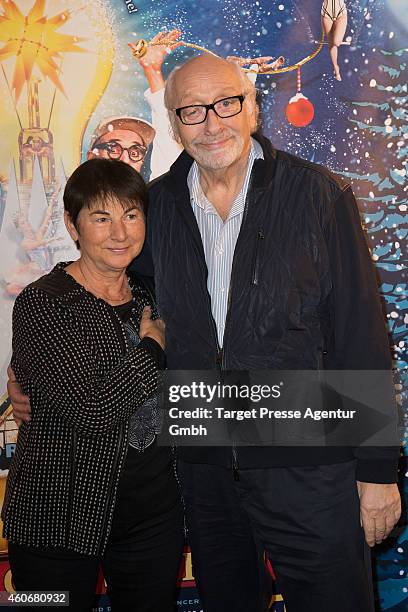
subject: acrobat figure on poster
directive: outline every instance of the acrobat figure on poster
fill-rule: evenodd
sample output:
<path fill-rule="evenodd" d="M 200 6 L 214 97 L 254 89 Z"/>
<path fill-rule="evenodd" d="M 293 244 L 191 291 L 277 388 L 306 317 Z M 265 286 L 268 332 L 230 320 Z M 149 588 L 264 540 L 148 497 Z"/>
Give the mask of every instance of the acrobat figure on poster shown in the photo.
<path fill-rule="evenodd" d="M 272 56 L 264 56 L 252 58 L 245 58 L 237 56 L 227 56 L 227 61 L 232 61 L 236 63 L 243 68 L 250 68 L 255 71 L 255 80 L 256 80 L 256 73 L 261 74 L 270 70 L 276 70 L 282 67 L 285 62 L 285 58 L 282 56 L 280 56 L 274 60 Z M 249 72 L 248 77 L 252 80 L 254 80 L 253 78 L 251 79 L 251 75 Z"/>
<path fill-rule="evenodd" d="M 156 34 L 152 40 L 154 45 L 150 46 L 144 56 L 138 59 L 147 81 L 148 88 L 143 95 L 151 109 L 151 122 L 155 132 L 150 163 L 150 181 L 166 172 L 181 153 L 182 148 L 173 138 L 166 109 L 164 105 L 164 92 L 165 82 L 162 72 L 162 66 L 166 56 L 180 46 L 178 39 L 182 33 L 180 30 L 175 29 L 168 32 L 161 31 Z M 134 51 L 136 45 L 129 42 L 129 47 Z"/>
<path fill-rule="evenodd" d="M 338 62 L 338 48 L 343 42 L 347 26 L 347 8 L 344 0 L 323 0 L 321 11 L 321 16 L 322 26 L 328 40 L 330 56 L 334 67 L 334 75 L 337 81 L 342 81 Z"/>
<path fill-rule="evenodd" d="M 5 279 L 6 284 L 5 289 L 7 294 L 11 297 L 16 297 L 28 283 L 32 282 L 51 269 L 53 267 L 52 254 L 50 248 L 52 244 L 61 241 L 61 237 L 52 237 L 48 236 L 53 213 L 58 200 L 59 191 L 58 189 L 51 199 L 38 230 L 34 230 L 28 218 L 28 210 L 21 211 L 15 222 L 17 229 L 22 233 L 23 237 L 20 244 L 20 247 L 26 257 L 26 261 L 15 268 Z"/>

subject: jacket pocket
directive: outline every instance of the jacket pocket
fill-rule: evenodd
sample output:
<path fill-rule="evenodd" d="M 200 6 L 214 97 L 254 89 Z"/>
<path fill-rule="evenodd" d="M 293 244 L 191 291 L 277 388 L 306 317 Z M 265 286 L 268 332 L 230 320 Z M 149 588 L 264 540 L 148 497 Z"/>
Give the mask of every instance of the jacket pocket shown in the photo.
<path fill-rule="evenodd" d="M 252 283 L 254 285 L 259 285 L 259 278 L 260 256 L 261 244 L 265 237 L 264 233 L 263 228 L 259 228 L 257 234 L 255 250 L 254 258 L 253 262 Z"/>

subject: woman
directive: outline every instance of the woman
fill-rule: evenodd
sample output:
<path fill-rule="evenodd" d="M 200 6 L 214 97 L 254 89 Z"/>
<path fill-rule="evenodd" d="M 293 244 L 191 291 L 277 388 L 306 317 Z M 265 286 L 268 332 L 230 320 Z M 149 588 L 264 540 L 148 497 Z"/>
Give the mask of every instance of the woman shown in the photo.
<path fill-rule="evenodd" d="M 330 57 L 332 61 L 336 80 L 341 81 L 340 69 L 338 63 L 338 47 L 342 44 L 347 26 L 347 10 L 345 0 L 323 0 L 321 11 L 321 16 L 322 26 L 328 40 Z"/>
<path fill-rule="evenodd" d="M 9 541 L 9 558 L 16 590 L 70 591 L 70 609 L 80 612 L 91 610 L 99 566 L 101 561 L 113 610 L 164 612 L 173 610 L 176 581 L 183 543 L 180 497 L 174 474 L 170 449 L 156 446 L 155 435 L 160 425 L 159 411 L 154 396 L 158 383 L 158 371 L 164 364 L 164 327 L 160 320 L 151 320 L 153 306 L 149 293 L 141 283 L 126 276 L 126 267 L 140 252 L 145 238 L 146 186 L 138 173 L 123 162 L 94 158 L 82 164 L 68 180 L 64 194 L 65 220 L 68 231 L 80 250 L 80 258 L 75 262 L 58 264 L 52 271 L 27 287 L 16 300 L 13 315 L 13 348 L 12 367 L 24 392 L 29 395 L 32 409 L 31 421 L 21 426 L 14 458 L 10 470 L 3 512 L 4 532 Z"/>

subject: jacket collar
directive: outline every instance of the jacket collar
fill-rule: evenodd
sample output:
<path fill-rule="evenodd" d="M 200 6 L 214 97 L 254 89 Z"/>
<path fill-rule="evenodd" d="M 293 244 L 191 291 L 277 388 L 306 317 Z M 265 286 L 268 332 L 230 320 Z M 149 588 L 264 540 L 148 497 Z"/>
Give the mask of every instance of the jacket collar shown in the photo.
<path fill-rule="evenodd" d="M 59 298 L 61 302 L 68 304 L 85 301 L 91 296 L 96 302 L 104 302 L 91 294 L 68 273 L 64 270 L 72 261 L 66 262 L 58 262 L 55 266 L 49 273 L 41 277 L 32 284 L 55 298 Z M 146 290 L 144 283 L 132 274 L 127 272 L 130 287 L 133 297 L 139 296 L 141 290 Z"/>
<path fill-rule="evenodd" d="M 187 177 L 192 164 L 194 160 L 184 150 L 171 167 L 169 172 L 164 176 L 163 181 L 164 185 L 174 196 L 177 208 L 190 231 L 190 235 L 194 242 L 198 253 L 203 261 L 205 260 L 204 250 L 199 229 L 197 223 L 190 201 L 190 195 L 187 183 Z M 275 173 L 277 152 L 273 147 L 269 140 L 259 134 L 256 134 L 252 136 L 261 144 L 263 152 L 264 158 L 255 160 L 252 171 L 252 175 L 250 187 L 254 202 L 260 201 L 263 193 L 271 184 Z"/>

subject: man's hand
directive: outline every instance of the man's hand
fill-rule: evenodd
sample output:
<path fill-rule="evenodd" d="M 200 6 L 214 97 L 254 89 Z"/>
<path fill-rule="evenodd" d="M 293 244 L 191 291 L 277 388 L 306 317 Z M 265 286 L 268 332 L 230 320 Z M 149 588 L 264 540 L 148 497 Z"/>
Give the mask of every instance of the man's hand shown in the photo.
<path fill-rule="evenodd" d="M 28 396 L 24 395 L 11 367 L 8 367 L 7 373 L 8 377 L 7 388 L 8 394 L 11 400 L 13 411 L 13 416 L 17 426 L 20 426 L 22 422 L 29 422 L 31 419 L 31 409 Z"/>
<path fill-rule="evenodd" d="M 360 511 L 361 523 L 363 527 L 367 544 L 371 547 L 382 542 L 388 536 L 392 529 L 399 519 L 401 514 L 401 502 L 397 484 L 381 484 L 361 482 L 357 481 L 358 492 L 360 499 Z"/>

